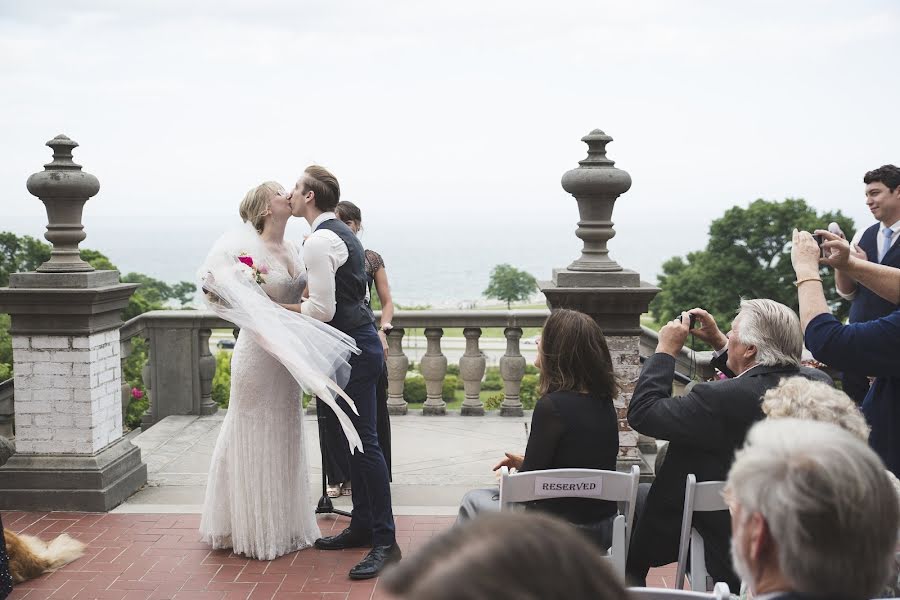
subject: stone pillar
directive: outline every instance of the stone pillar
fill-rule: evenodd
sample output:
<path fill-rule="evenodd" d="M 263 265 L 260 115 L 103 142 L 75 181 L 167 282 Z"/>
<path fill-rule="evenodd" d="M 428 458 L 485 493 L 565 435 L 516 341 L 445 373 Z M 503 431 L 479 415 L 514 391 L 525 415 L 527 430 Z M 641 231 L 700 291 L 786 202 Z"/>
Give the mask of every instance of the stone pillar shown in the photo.
<path fill-rule="evenodd" d="M 482 334 L 481 328 L 473 327 L 463 328 L 463 334 L 466 340 L 466 351 L 459 361 L 460 373 L 464 383 L 465 397 L 461 410 L 461 416 L 483 416 L 485 412 L 484 406 L 480 398 L 481 385 L 486 369 L 486 358 L 479 348 L 479 339 Z"/>
<path fill-rule="evenodd" d="M 551 308 L 569 308 L 591 315 L 601 327 L 607 339 L 617 376 L 624 389 L 615 401 L 619 419 L 620 439 L 619 467 L 627 469 L 632 464 L 640 464 L 644 474 L 651 471 L 643 461 L 637 447 L 638 436 L 628 425 L 626 418 L 627 407 L 640 369 L 639 356 L 640 318 L 659 289 L 641 280 L 637 272 L 625 269 L 609 257 L 607 243 L 615 234 L 612 218 L 613 207 L 618 197 L 631 187 L 631 178 L 627 172 L 614 167 L 614 162 L 606 156 L 606 145 L 613 139 L 602 131 L 595 130 L 581 139 L 588 144 L 588 156 L 579 163 L 579 167 L 564 173 L 562 187 L 576 198 L 580 218 L 575 235 L 585 242 L 580 256 L 564 269 L 554 269 L 551 281 L 541 282 L 540 286 Z"/>
<path fill-rule="evenodd" d="M 200 415 L 208 415 L 215 414 L 219 408 L 215 401 L 211 398 L 212 384 L 216 371 L 216 359 L 211 353 L 209 347 L 209 342 L 211 335 L 211 329 L 204 329 L 198 330 L 199 346 L 199 372 L 201 399 L 200 400 Z"/>
<path fill-rule="evenodd" d="M 405 415 L 408 411 L 408 405 L 403 396 L 405 379 L 409 365 L 409 361 L 402 348 L 402 341 L 405 329 L 396 327 L 387 332 L 388 354 L 386 361 L 387 366 L 388 390 L 387 406 L 389 415 Z"/>
<path fill-rule="evenodd" d="M 424 332 L 427 342 L 426 354 L 422 357 L 420 368 L 426 382 L 426 400 L 423 406 L 423 415 L 446 415 L 446 405 L 442 396 L 443 381 L 446 374 L 448 362 L 441 349 L 441 339 L 444 329 L 435 327 L 425 327 Z"/>
<path fill-rule="evenodd" d="M 54 150 L 53 161 L 28 179 L 28 189 L 45 203 L 49 222 L 45 236 L 53 245 L 52 257 L 35 272 L 11 274 L 8 288 L 0 288 L 0 311 L 10 313 L 13 347 L 17 452 L 0 470 L 0 509 L 106 511 L 119 504 L 146 482 L 146 466 L 141 462 L 140 450 L 123 437 L 119 330 L 122 310 L 138 285 L 120 283 L 117 271 L 96 271 L 79 258 L 78 243 L 85 237 L 81 220 L 83 204 L 99 190 L 98 180 L 72 161 L 72 149 L 78 145 L 63 135 L 47 143 Z"/>
<path fill-rule="evenodd" d="M 499 362 L 501 377 L 504 382 L 504 399 L 501 405 L 501 416 L 523 416 L 523 410 L 519 394 L 521 387 L 521 382 L 525 372 L 526 362 L 525 358 L 521 355 L 519 343 L 523 333 L 522 329 L 518 327 L 509 327 L 503 330 L 507 341 L 506 352 Z"/>

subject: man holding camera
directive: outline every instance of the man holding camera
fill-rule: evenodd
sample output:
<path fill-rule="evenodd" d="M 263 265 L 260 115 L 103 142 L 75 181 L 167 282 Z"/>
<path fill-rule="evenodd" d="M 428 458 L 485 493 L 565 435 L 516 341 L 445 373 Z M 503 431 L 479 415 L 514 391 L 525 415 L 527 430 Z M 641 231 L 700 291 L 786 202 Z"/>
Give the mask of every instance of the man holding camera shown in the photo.
<path fill-rule="evenodd" d="M 900 168 L 893 165 L 885 165 L 877 169 L 867 172 L 864 177 L 866 204 L 878 222 L 856 235 L 851 244 L 853 257 L 900 269 L 900 246 L 896 243 L 900 235 Z M 836 292 L 844 298 L 851 301 L 850 323 L 867 322 L 881 318 L 895 311 L 898 305 L 880 297 L 854 279 L 846 270 L 835 269 Z M 845 371 L 843 375 L 843 389 L 857 404 L 861 404 L 869 389 L 869 376 L 873 373 Z"/>
<path fill-rule="evenodd" d="M 832 382 L 824 373 L 799 367 L 804 338 L 798 317 L 790 308 L 770 299 L 744 300 L 728 335 L 722 334 L 709 312 L 699 308 L 691 309 L 661 328 L 656 353 L 646 360 L 628 408 L 628 421 L 636 431 L 669 442 L 667 454 L 653 484 L 641 484 L 636 512 L 636 524 L 627 562 L 628 584 L 643 585 L 649 567 L 668 564 L 677 560 L 686 476 L 693 472 L 699 481 L 725 480 L 737 448 L 741 446 L 751 425 L 762 418 L 761 399 L 766 390 L 776 386 L 782 378 L 800 375 Z M 690 332 L 717 350 L 714 363 L 729 379 L 698 383 L 683 397 L 671 397 L 677 356 Z M 726 581 L 733 590 L 741 585 L 729 559 L 731 531 L 728 515 L 720 512 L 698 513 L 694 518 L 694 526 L 704 538 L 708 571 L 715 581 Z"/>

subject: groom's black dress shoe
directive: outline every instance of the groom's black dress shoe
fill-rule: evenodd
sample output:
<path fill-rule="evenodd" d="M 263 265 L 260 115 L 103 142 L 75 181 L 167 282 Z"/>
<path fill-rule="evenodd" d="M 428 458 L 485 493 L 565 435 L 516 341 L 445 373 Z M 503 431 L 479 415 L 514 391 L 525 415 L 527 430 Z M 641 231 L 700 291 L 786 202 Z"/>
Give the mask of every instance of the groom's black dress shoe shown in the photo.
<path fill-rule="evenodd" d="M 325 550 L 337 550 L 349 548 L 366 547 L 372 545 L 372 537 L 371 533 L 367 533 L 355 531 L 348 527 L 340 533 L 336 535 L 317 539 L 314 544 L 314 548 Z"/>
<path fill-rule="evenodd" d="M 359 580 L 377 577 L 385 567 L 400 560 L 402 556 L 400 548 L 396 543 L 389 545 L 374 546 L 369 552 L 363 560 L 350 570 L 349 575 L 350 579 Z"/>

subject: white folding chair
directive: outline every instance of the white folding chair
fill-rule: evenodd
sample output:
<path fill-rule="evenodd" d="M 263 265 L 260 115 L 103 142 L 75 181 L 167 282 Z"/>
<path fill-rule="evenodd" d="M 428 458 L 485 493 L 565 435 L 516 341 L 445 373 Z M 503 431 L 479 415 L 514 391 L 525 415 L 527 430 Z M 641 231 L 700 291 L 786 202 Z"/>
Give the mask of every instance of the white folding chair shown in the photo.
<path fill-rule="evenodd" d="M 730 597 L 730 590 L 727 584 L 723 582 L 715 583 L 713 592 L 708 592 L 688 591 L 679 589 L 659 588 L 635 587 L 628 588 L 629 595 L 632 600 L 728 600 Z"/>
<path fill-rule="evenodd" d="M 510 510 L 515 504 L 543 499 L 576 497 L 625 503 L 625 515 L 619 514 L 614 518 L 612 544 L 606 558 L 610 560 L 615 571 L 624 578 L 627 553 L 630 540 L 640 473 L 639 467 L 634 465 L 628 473 L 590 469 L 558 469 L 531 471 L 510 474 L 507 467 L 501 467 L 500 488 L 500 510 Z"/>
<path fill-rule="evenodd" d="M 709 583 L 705 560 L 705 545 L 702 537 L 692 525 L 693 516 L 694 512 L 707 512 L 728 510 L 722 494 L 725 485 L 725 481 L 713 481 L 697 483 L 695 474 L 687 474 L 685 496 L 675 584 L 678 589 L 683 589 L 685 576 L 687 576 L 692 590 L 697 591 L 707 592 Z M 686 575 L 687 555 L 690 546 L 691 568 L 690 575 Z"/>

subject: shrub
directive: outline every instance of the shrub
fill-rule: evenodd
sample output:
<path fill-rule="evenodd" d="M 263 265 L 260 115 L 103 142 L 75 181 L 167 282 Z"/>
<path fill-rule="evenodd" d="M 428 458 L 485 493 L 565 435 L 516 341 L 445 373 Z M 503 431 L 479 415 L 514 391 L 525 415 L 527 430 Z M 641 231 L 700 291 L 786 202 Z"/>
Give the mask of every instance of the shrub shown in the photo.
<path fill-rule="evenodd" d="M 11 365 L 4 363 L 0 363 L 0 382 L 4 381 L 12 377 L 12 369 Z"/>
<path fill-rule="evenodd" d="M 530 364 L 526 364 L 525 370 L 525 374 L 528 375 L 539 375 L 540 372 L 538 368 L 532 364 L 528 363 Z"/>
<path fill-rule="evenodd" d="M 227 408 L 229 404 L 230 394 L 230 377 L 232 352 L 228 351 L 219 351 L 216 355 L 216 372 L 213 379 L 211 395 L 213 400 L 222 408 Z"/>
<path fill-rule="evenodd" d="M 539 395 L 539 378 L 537 375 L 525 374 L 522 380 L 520 392 L 520 399 L 524 409 L 529 410 L 533 410 L 538 399 Z"/>
<path fill-rule="evenodd" d="M 447 375 L 453 375 L 459 377 L 460 373 L 460 370 L 459 365 L 455 364 L 449 364 L 447 368 Z"/>
<path fill-rule="evenodd" d="M 489 391 L 498 391 L 503 390 L 503 383 L 498 370 L 488 370 L 482 385 L 482 390 Z"/>
<path fill-rule="evenodd" d="M 446 375 L 442 385 L 442 397 L 445 402 L 451 402 L 455 400 L 455 393 L 461 380 L 455 375 Z"/>
<path fill-rule="evenodd" d="M 408 403 L 424 403 L 427 397 L 426 391 L 425 380 L 420 374 L 405 378 L 404 390 L 403 394 L 404 400 Z"/>
<path fill-rule="evenodd" d="M 128 405 L 123 416 L 123 423 L 126 428 L 132 430 L 141 426 L 142 416 L 148 410 L 150 403 L 149 393 L 144 386 L 142 376 L 142 371 L 148 360 L 147 343 L 143 338 L 135 337 L 131 341 L 131 352 L 122 365 L 122 380 L 132 391 Z"/>
<path fill-rule="evenodd" d="M 487 397 L 484 401 L 484 406 L 485 410 L 499 410 L 504 399 L 504 394 L 495 394 Z"/>

